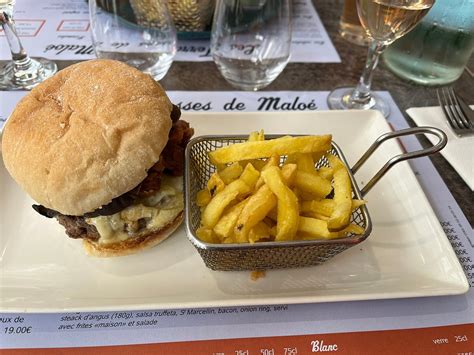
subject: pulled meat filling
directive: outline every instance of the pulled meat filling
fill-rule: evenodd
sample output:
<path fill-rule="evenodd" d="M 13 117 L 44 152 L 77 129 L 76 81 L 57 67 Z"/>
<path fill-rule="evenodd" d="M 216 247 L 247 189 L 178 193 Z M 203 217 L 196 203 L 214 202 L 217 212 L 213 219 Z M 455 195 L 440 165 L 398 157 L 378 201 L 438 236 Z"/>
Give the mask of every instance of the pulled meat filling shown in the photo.
<path fill-rule="evenodd" d="M 33 208 L 42 215 L 50 218 L 55 217 L 58 221 L 66 230 L 66 234 L 72 238 L 83 238 L 93 240 L 98 240 L 100 236 L 95 226 L 89 224 L 85 222 L 85 217 L 95 217 L 101 215 L 112 215 L 133 204 L 136 199 L 150 196 L 156 193 L 160 189 L 162 174 L 167 174 L 173 176 L 182 176 L 184 172 L 184 153 L 187 144 L 194 133 L 193 129 L 189 127 L 189 123 L 179 119 L 180 113 L 178 106 L 173 106 L 171 117 L 173 124 L 169 134 L 169 140 L 162 153 L 158 162 L 148 170 L 148 175 L 136 188 L 112 200 L 112 202 L 94 211 L 83 216 L 68 216 L 39 205 L 34 205 Z"/>

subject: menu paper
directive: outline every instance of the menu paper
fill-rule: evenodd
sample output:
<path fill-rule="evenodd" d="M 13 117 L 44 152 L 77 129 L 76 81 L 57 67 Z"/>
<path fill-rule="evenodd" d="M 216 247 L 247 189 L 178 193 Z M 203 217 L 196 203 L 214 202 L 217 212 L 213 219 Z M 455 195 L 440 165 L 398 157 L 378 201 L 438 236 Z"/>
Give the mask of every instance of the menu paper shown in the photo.
<path fill-rule="evenodd" d="M 45 314 L 1 313 L 0 348 L 6 349 L 25 348 L 67 348 L 143 344 L 130 347 L 130 351 L 171 353 L 236 354 L 299 354 L 315 352 L 362 353 L 398 354 L 403 353 L 458 354 L 471 354 L 474 347 L 474 292 L 472 288 L 467 294 L 455 296 L 311 304 L 190 309 Z M 208 92 L 168 91 L 169 98 L 184 111 L 246 111 L 325 110 L 328 92 Z M 471 285 L 474 285 L 474 250 L 472 229 L 453 197 L 428 158 L 420 158 L 410 162 L 465 271 Z M 0 119 L 6 119 L 14 105 L 25 92 L 0 92 Z M 396 130 L 408 127 L 406 121 L 388 92 L 380 93 L 390 103 L 392 112 L 389 121 Z M 407 150 L 420 149 L 418 141 L 413 138 L 401 140 Z M 81 354 L 94 353 L 94 348 L 81 348 Z M 97 349 L 102 355 L 117 347 Z M 50 349 L 44 354 L 56 354 Z"/>
<path fill-rule="evenodd" d="M 83 60 L 96 58 L 91 40 L 89 12 L 87 1 L 81 0 L 22 0 L 16 2 L 14 14 L 17 30 L 24 46 L 30 56 L 44 57 L 55 60 Z M 290 62 L 311 63 L 337 63 L 341 61 L 313 5 L 311 0 L 293 0 L 293 24 L 291 55 Z M 177 46 L 177 53 L 174 60 L 199 62 L 204 61 L 212 61 L 210 50 L 209 40 L 179 40 Z M 11 60 L 11 55 L 4 34 L 0 29 L 0 60 Z M 125 49 L 132 44 L 125 42 L 117 43 L 121 49 Z"/>

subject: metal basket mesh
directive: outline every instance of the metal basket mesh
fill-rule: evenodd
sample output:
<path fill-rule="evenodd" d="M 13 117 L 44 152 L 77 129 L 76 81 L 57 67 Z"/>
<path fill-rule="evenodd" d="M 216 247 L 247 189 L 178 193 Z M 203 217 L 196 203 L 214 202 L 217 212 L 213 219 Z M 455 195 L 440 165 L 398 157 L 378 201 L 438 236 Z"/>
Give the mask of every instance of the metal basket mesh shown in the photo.
<path fill-rule="evenodd" d="M 187 147 L 185 180 L 186 184 L 186 222 L 188 237 L 201 256 L 207 267 L 216 270 L 230 271 L 245 270 L 261 270 L 310 266 L 321 264 L 341 252 L 359 243 L 367 238 L 371 229 L 370 218 L 365 206 L 356 209 L 351 216 L 351 221 L 364 229 L 364 233 L 360 235 L 350 235 L 344 238 L 329 240 L 295 241 L 281 242 L 264 242 L 252 244 L 210 244 L 200 241 L 195 234 L 200 225 L 200 207 L 196 205 L 196 195 L 198 191 L 205 188 L 210 177 L 216 170 L 209 160 L 207 153 L 227 145 L 244 142 L 247 137 L 241 136 L 226 137 L 220 136 L 208 136 L 193 139 Z M 340 157 L 343 162 L 347 165 L 340 149 L 333 143 L 330 153 Z M 361 198 L 359 190 L 351 173 L 350 175 L 355 198 Z M 329 166 L 328 160 L 324 157 L 316 163 L 316 167 Z M 267 139 L 277 138 L 280 136 L 266 136 Z M 287 158 L 282 156 L 281 163 Z"/>

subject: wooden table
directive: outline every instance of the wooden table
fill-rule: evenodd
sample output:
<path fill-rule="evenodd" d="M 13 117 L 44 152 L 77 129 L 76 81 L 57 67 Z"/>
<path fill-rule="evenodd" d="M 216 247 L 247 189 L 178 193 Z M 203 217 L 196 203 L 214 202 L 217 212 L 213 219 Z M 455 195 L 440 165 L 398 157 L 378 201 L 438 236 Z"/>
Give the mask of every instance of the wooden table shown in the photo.
<path fill-rule="evenodd" d="M 338 33 L 339 20 L 344 0 L 312 0 L 342 60 L 342 63 L 322 64 L 289 64 L 281 75 L 269 86 L 264 90 L 273 91 L 305 91 L 330 90 L 339 86 L 352 86 L 356 84 L 363 69 L 366 56 L 366 48 L 354 45 L 341 38 Z M 224 91 L 235 90 L 222 77 L 213 62 L 196 63 L 192 62 L 174 62 L 167 76 L 161 81 L 166 90 L 195 90 Z M 414 122 L 406 115 L 405 110 L 411 107 L 434 106 L 437 102 L 435 89 L 411 84 L 398 78 L 386 69 L 382 60 L 374 73 L 373 88 L 377 90 L 388 90 L 391 94 L 411 126 L 415 126 Z M 467 185 L 444 158 L 439 154 L 430 158 L 457 201 L 472 226 L 474 225 L 474 217 L 473 208 L 474 194 Z M 455 85 L 457 89 L 471 99 L 470 103 L 474 103 L 473 91 L 474 87 L 474 81 L 465 72 Z M 71 64 L 72 62 L 63 61 L 58 63 L 59 69 Z M 421 137 L 420 141 L 425 146 L 431 145 L 426 138 Z M 473 68 L 474 61 L 472 57 L 468 67 Z"/>

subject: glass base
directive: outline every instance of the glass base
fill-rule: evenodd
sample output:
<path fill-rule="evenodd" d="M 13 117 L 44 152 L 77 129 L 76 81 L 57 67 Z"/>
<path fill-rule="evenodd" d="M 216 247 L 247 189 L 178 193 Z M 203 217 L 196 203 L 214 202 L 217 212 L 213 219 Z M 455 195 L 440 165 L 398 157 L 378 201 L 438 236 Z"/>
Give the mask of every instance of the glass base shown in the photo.
<path fill-rule="evenodd" d="M 0 90 L 29 90 L 53 75 L 57 72 L 57 64 L 45 58 L 27 58 L 24 63 L 17 61 L 16 64 L 16 69 L 13 61 L 9 62 L 0 69 L 1 76 L 0 77 Z"/>
<path fill-rule="evenodd" d="M 345 87 L 336 89 L 330 93 L 327 99 L 328 107 L 333 110 L 344 110 L 353 109 L 366 110 L 371 109 L 380 111 L 384 116 L 384 117 L 388 117 L 390 113 L 390 108 L 386 102 L 378 95 L 374 93 L 371 93 L 371 99 L 367 102 L 355 102 L 351 100 L 351 95 L 354 89 L 354 88 Z"/>

